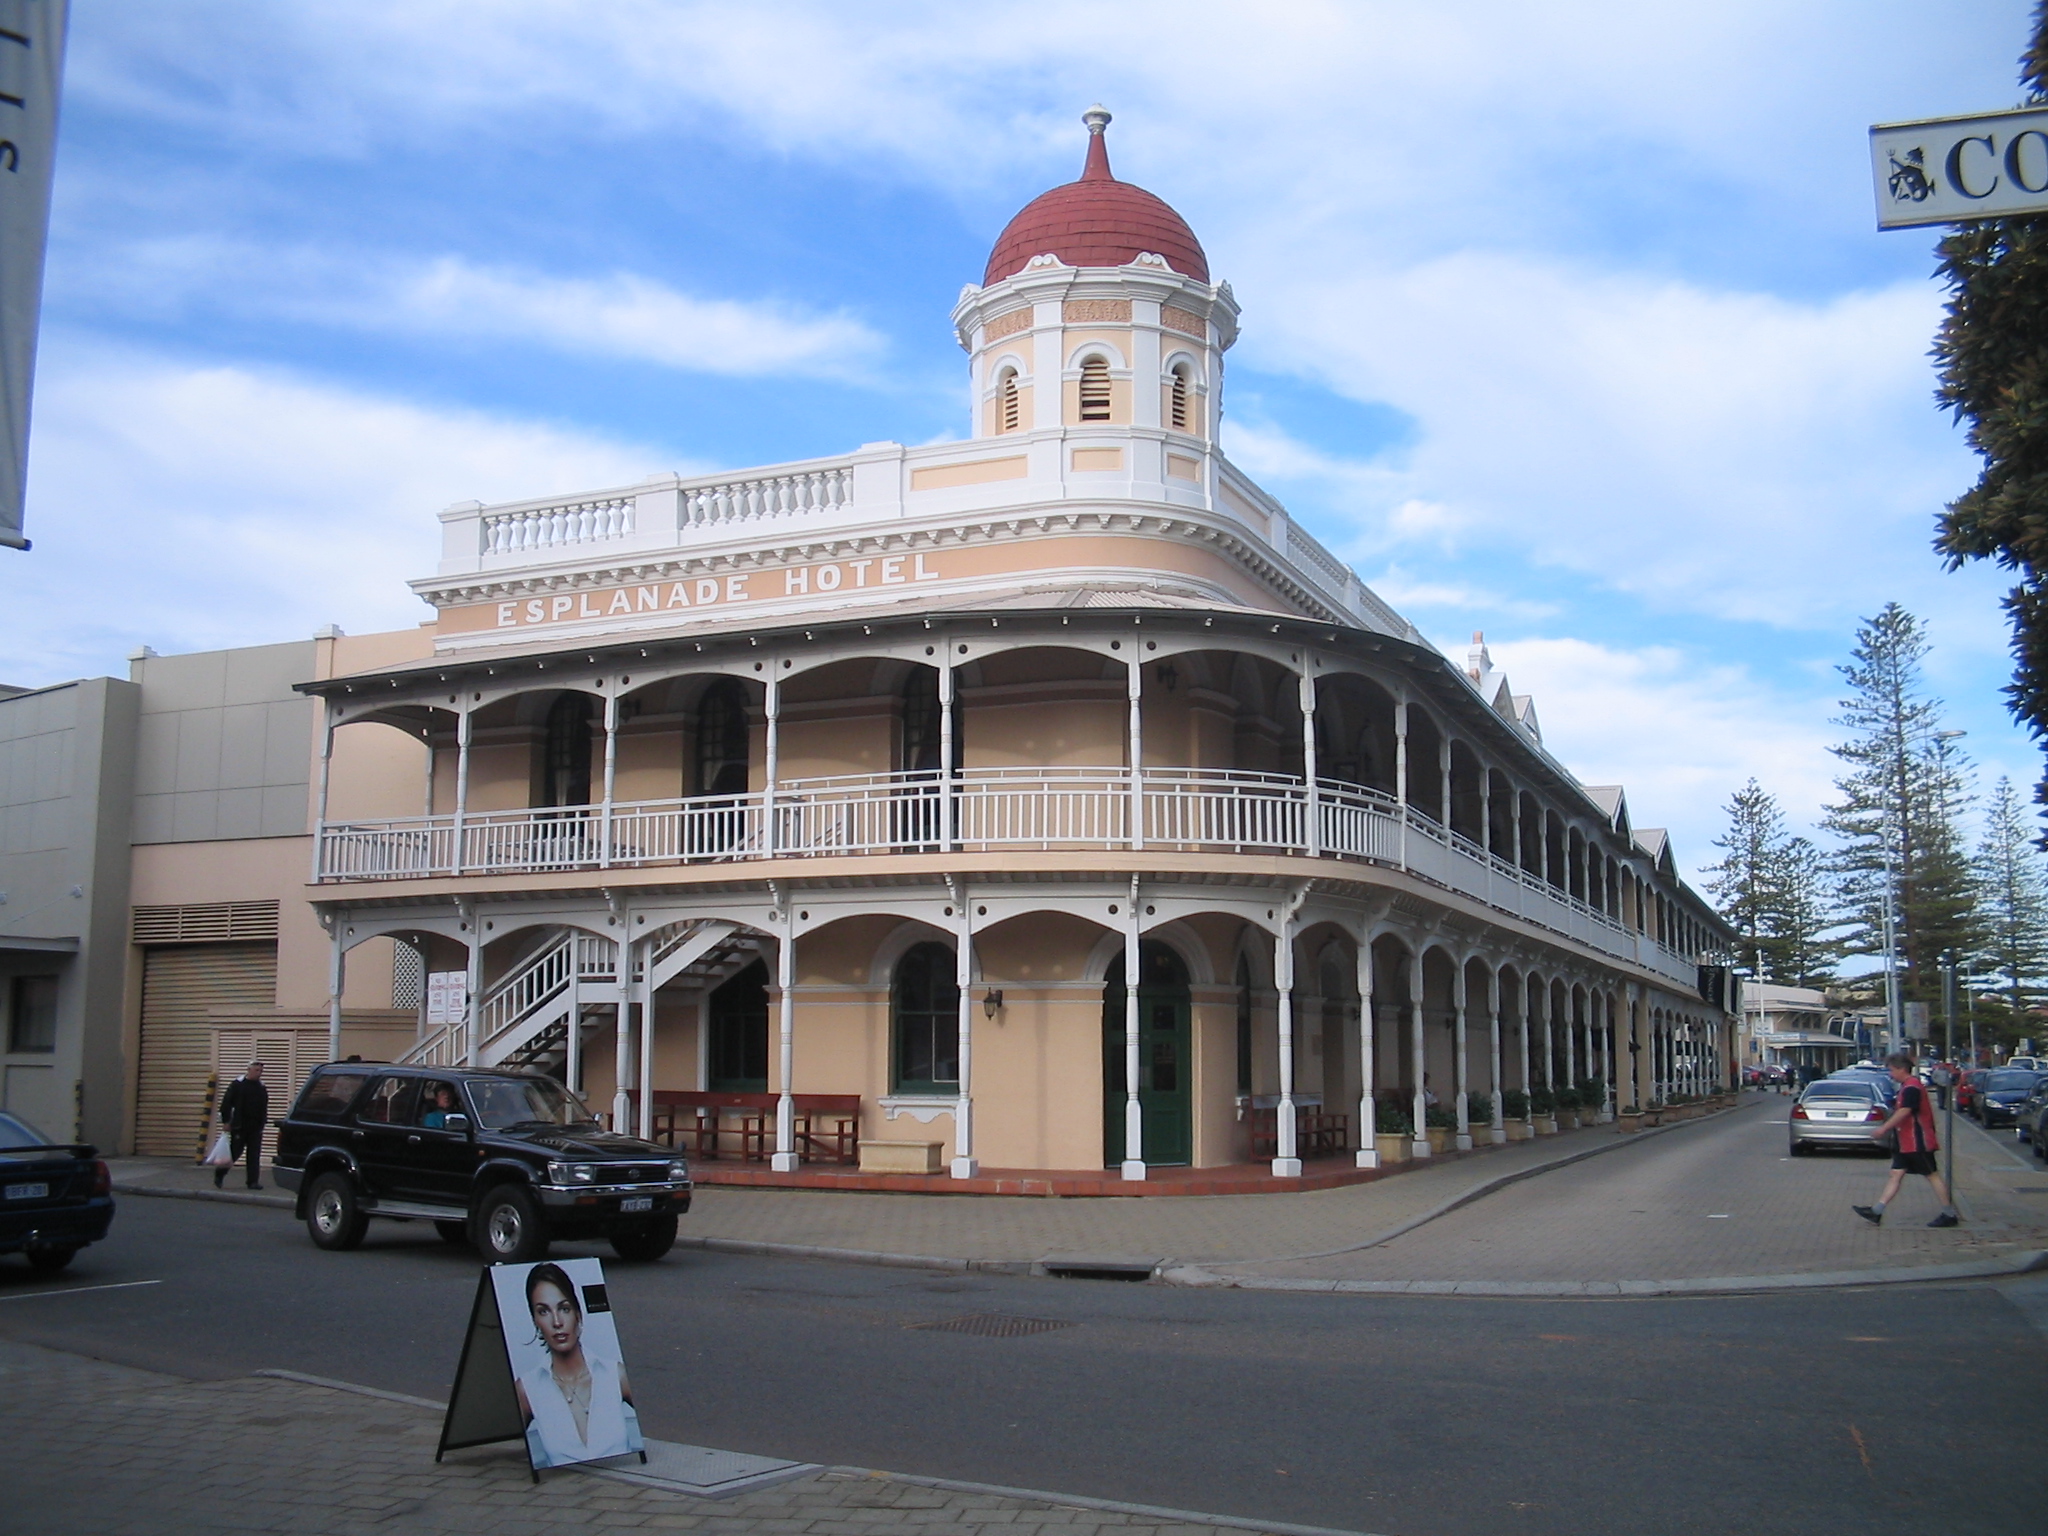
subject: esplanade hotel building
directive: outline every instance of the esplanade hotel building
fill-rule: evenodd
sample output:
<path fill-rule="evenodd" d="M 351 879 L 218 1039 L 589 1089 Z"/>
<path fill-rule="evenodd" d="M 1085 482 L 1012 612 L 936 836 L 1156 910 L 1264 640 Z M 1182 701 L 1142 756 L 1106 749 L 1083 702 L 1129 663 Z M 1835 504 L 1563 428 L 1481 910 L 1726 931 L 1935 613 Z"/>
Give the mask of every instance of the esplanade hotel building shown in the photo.
<path fill-rule="evenodd" d="M 1113 177 L 1098 109 L 1080 175 L 1014 217 L 950 314 L 973 384 L 968 435 L 928 447 L 874 442 L 834 457 L 441 512 L 441 563 L 411 583 L 432 617 L 417 628 L 173 657 L 138 652 L 131 675 L 0 696 L 7 1107 L 114 1148 L 183 1156 L 199 1145 L 211 1080 L 259 1057 L 292 1086 L 330 1056 L 531 1067 L 565 1076 L 600 1114 L 695 1150 L 701 1176 L 790 1182 L 892 1167 L 924 1187 L 1001 1190 L 1061 1177 L 1139 1193 L 1226 1168 L 1271 1189 L 1531 1134 L 1525 1091 L 1574 1087 L 1590 1116 L 1717 1084 L 1731 1068 L 1719 919 L 1680 879 L 1662 833 L 1635 826 L 1621 787 L 1584 785 L 1545 749 L 1534 712 L 1476 643 L 1447 659 L 1222 454 L 1216 434 L 1239 307 L 1188 225 L 1159 197 Z"/>

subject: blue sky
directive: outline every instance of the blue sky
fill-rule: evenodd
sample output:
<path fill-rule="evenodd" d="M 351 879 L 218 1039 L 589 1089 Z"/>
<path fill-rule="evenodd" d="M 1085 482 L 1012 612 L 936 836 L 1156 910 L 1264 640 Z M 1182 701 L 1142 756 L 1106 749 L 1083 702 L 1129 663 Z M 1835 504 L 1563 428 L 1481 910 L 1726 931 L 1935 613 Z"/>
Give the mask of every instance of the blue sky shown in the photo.
<path fill-rule="evenodd" d="M 172 650 L 403 626 L 424 615 L 403 582 L 433 569 L 439 507 L 964 433 L 964 366 L 945 316 L 1012 211 L 1080 168 L 1082 107 L 1108 104 L 1114 167 L 1185 214 L 1245 309 L 1225 388 L 1225 447 L 1432 638 L 1458 652 L 1477 628 L 1538 707 L 1551 747 L 1588 782 L 1626 783 L 1638 824 L 1669 824 L 1685 864 L 1706 862 L 1728 792 L 1753 773 L 1803 822 L 1829 793 L 1835 672 L 1858 618 L 1895 599 L 1925 617 L 1937 646 L 1930 669 L 1983 773 L 2032 781 L 2039 757 L 2006 720 L 1998 573 L 1944 574 L 1927 549 L 1933 516 L 1974 474 L 1955 428 L 1933 410 L 1926 348 L 1939 315 L 1930 232 L 1875 232 L 1863 134 L 1870 122 L 2012 105 L 2026 1 L 1726 0 L 1711 8 L 1612 3 L 1038 4 L 1029 9 L 932 4 L 435 3 L 75 0 L 32 458 L 29 556 L 0 559 L 0 679 L 24 685 L 123 669 L 134 646 Z"/>

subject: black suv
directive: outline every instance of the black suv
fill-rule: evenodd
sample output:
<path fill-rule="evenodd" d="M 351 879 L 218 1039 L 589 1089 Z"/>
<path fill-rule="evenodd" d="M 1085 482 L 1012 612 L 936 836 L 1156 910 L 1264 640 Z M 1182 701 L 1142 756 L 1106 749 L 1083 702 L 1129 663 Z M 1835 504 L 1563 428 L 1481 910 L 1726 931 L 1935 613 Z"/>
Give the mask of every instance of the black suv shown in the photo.
<path fill-rule="evenodd" d="M 537 1262 L 554 1239 L 606 1238 L 620 1258 L 656 1260 L 674 1246 L 678 1216 L 689 1209 L 692 1186 L 682 1157 L 667 1147 L 605 1130 L 574 1094 L 552 1079 L 531 1073 L 345 1062 L 316 1069 L 280 1129 L 272 1176 L 297 1194 L 297 1213 L 317 1246 L 341 1251 L 360 1244 L 370 1217 L 432 1220 L 445 1241 L 475 1245 L 486 1262 Z"/>

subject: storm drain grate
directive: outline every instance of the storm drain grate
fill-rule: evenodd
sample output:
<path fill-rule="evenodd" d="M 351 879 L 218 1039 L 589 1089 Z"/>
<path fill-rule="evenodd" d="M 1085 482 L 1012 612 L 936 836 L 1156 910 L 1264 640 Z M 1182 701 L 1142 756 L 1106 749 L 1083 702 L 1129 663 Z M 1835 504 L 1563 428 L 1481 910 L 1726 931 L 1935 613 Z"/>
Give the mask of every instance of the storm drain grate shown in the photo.
<path fill-rule="evenodd" d="M 926 1323 L 906 1325 L 913 1330 L 950 1332 L 986 1337 L 1019 1337 L 1072 1327 L 1071 1322 L 992 1314 L 972 1314 Z"/>

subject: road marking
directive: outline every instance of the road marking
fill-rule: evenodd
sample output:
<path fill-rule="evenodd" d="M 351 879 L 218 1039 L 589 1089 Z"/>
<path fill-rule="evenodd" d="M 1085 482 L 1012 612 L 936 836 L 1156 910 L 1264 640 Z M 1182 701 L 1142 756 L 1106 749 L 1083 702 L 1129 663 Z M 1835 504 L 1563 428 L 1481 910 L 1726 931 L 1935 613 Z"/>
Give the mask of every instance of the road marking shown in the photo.
<path fill-rule="evenodd" d="M 1855 1423 L 1850 1423 L 1849 1431 L 1866 1474 L 1875 1482 L 1874 1467 L 1863 1438 Z"/>
<path fill-rule="evenodd" d="M 1707 1219 L 1732 1219 L 1728 1213 L 1710 1213 Z"/>
<path fill-rule="evenodd" d="M 77 1294 L 89 1292 L 152 1286 L 163 1282 L 155 1279 L 140 1281 L 55 1289 L 38 1292 L 29 1292 L 10 1295 L 0 1295 L 0 1301 L 8 1301 Z"/>

